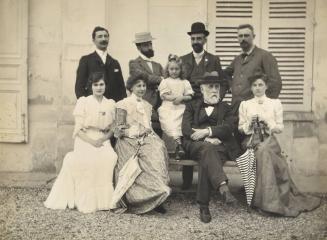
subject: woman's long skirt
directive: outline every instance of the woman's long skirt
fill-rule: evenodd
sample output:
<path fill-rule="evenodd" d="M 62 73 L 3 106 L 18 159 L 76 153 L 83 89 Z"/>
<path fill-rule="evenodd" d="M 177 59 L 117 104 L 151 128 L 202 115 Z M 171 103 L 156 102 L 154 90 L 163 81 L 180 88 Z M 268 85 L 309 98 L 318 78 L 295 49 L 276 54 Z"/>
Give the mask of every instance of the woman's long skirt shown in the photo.
<path fill-rule="evenodd" d="M 142 214 L 150 211 L 164 202 L 170 194 L 171 190 L 168 186 L 169 181 L 168 168 L 168 156 L 166 148 L 162 140 L 156 134 L 152 134 L 144 137 L 144 145 L 140 146 L 139 157 L 139 163 L 142 170 L 141 174 L 136 179 L 132 186 L 127 191 L 125 195 L 125 200 L 129 211 L 136 214 Z M 116 181 L 120 170 L 131 156 L 136 152 L 138 146 L 137 139 L 124 138 L 118 140 L 115 147 L 118 156 L 118 160 L 115 171 Z"/>
<path fill-rule="evenodd" d="M 320 198 L 299 192 L 299 191 L 292 180 L 290 176 L 286 159 L 282 156 L 279 144 L 275 136 L 270 136 L 264 140 L 264 142 L 260 143 L 255 151 L 257 173 L 256 174 L 256 185 L 254 195 L 252 202 L 253 206 L 257 207 L 265 211 L 291 217 L 295 217 L 303 211 L 309 211 L 317 208 L 320 204 Z"/>

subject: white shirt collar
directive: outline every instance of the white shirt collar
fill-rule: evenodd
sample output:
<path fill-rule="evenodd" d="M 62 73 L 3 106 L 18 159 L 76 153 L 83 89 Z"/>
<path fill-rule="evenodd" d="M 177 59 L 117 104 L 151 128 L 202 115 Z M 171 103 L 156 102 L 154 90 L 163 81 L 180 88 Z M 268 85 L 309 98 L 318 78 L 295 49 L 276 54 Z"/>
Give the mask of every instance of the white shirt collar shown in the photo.
<path fill-rule="evenodd" d="M 142 98 L 141 98 L 137 96 L 133 93 L 131 93 L 130 97 L 134 100 L 138 102 L 142 102 Z"/>
<path fill-rule="evenodd" d="M 152 60 L 152 59 L 147 57 L 141 53 L 140 52 L 140 57 L 146 61 L 147 61 L 151 62 Z"/>
<path fill-rule="evenodd" d="M 254 100 L 255 98 L 256 103 L 261 104 L 263 104 L 265 102 L 266 98 L 267 98 L 265 94 L 263 96 L 259 97 L 254 96 Z"/>
<path fill-rule="evenodd" d="M 202 56 L 203 56 L 205 51 L 203 49 L 202 52 L 198 53 L 197 53 L 193 51 L 193 54 L 194 58 L 202 58 Z"/>
<path fill-rule="evenodd" d="M 95 50 L 100 57 L 106 56 L 108 54 L 107 50 L 103 51 L 97 48 Z"/>

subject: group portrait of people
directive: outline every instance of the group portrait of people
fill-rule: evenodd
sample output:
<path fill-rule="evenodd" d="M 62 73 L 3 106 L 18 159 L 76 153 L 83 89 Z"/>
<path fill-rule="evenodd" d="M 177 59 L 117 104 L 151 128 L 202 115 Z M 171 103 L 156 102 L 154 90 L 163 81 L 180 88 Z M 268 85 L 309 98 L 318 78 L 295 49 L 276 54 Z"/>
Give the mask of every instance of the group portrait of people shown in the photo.
<path fill-rule="evenodd" d="M 164 68 L 160 63 L 153 61 L 154 51 L 152 43 L 154 39 L 150 32 L 135 33 L 134 44 L 140 54 L 129 61 L 129 78 L 124 82 L 120 63 L 108 53 L 109 31 L 102 27 L 95 27 L 91 35 L 96 51 L 81 57 L 76 74 L 75 92 L 77 100 L 73 113 L 75 120 L 73 135 L 74 149 L 66 154 L 60 171 L 44 204 L 47 208 L 56 209 L 74 208 L 83 213 L 89 213 L 101 210 L 110 210 L 121 213 L 125 211 L 136 214 L 143 214 L 153 211 L 163 214 L 170 210 L 165 207 L 165 202 L 171 193 L 168 166 L 169 155 L 165 143 L 162 139 L 164 134 L 174 140 L 174 148 L 173 156 L 176 160 L 191 159 L 198 162 L 198 180 L 196 194 L 196 200 L 199 206 L 199 220 L 204 223 L 209 223 L 212 219 L 209 207 L 211 195 L 216 192 L 220 195 L 224 204 L 233 205 L 237 200 L 230 191 L 228 178 L 224 171 L 223 166 L 226 161 L 236 161 L 244 181 L 248 207 L 252 210 L 289 217 L 297 217 L 301 212 L 313 210 L 320 205 L 320 198 L 299 192 L 290 175 L 289 169 L 276 136 L 283 131 L 283 107 L 278 97 L 282 88 L 282 82 L 275 56 L 254 44 L 255 32 L 251 24 L 243 24 L 237 27 L 237 37 L 241 51 L 226 68 L 222 69 L 219 56 L 209 53 L 205 48 L 209 32 L 202 22 L 195 22 L 188 33 L 191 45 L 190 52 L 182 56 L 169 54 Z M 132 178 L 125 180 L 128 185 L 117 201 L 113 202 L 113 197 L 130 161 L 136 158 L 140 171 Z M 183 166 L 183 183 L 181 188 L 185 190 L 191 188 L 193 179 L 193 166 Z M 231 93 L 231 102 L 224 101 L 225 93 Z"/>

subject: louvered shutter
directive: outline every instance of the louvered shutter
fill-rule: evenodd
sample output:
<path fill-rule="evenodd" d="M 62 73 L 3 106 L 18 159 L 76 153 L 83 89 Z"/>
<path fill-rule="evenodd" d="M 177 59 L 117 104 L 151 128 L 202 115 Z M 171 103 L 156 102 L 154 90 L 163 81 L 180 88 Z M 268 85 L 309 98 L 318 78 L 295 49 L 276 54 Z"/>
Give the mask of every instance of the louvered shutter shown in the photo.
<path fill-rule="evenodd" d="M 314 8 L 312 0 L 267 0 L 263 1 L 262 34 L 262 47 L 269 50 L 277 59 L 283 83 L 282 91 L 279 97 L 284 105 L 284 110 L 289 111 L 311 111 L 312 70 L 313 40 L 313 24 Z"/>
<path fill-rule="evenodd" d="M 27 142 L 27 77 L 27 49 L 28 7 L 28 0 L 0 0 L 0 32 L 3 34 L 0 34 L 0 142 Z"/>
<path fill-rule="evenodd" d="M 240 53 L 241 49 L 237 39 L 237 27 L 241 24 L 248 23 L 253 25 L 255 29 L 259 29 L 260 25 L 261 7 L 261 1 L 255 0 L 230 0 L 226 1 L 220 0 L 212 1 L 214 0 L 208 0 L 208 26 L 210 33 L 208 40 L 208 51 L 217 55 L 220 57 L 222 66 L 223 69 L 228 66 L 233 59 Z M 225 101 L 230 101 L 232 96 L 228 93 L 225 98 Z M 258 34 L 256 38 L 256 43 L 260 44 L 260 35 Z"/>

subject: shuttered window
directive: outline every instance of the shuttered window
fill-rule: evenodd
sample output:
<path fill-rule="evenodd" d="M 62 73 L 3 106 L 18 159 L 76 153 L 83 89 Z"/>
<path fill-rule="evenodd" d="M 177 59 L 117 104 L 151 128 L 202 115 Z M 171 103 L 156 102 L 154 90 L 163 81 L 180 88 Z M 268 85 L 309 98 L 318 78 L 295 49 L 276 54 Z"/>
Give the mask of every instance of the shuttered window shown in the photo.
<path fill-rule="evenodd" d="M 313 53 L 313 22 L 314 10 L 313 5 L 314 1 L 310 0 L 303 0 L 299 1 L 293 0 L 271 0 L 267 1 L 263 1 L 262 12 L 262 24 L 261 33 L 262 39 L 261 46 L 271 52 L 277 59 L 280 73 L 282 77 L 283 85 L 281 93 L 279 97 L 284 105 L 285 110 L 294 111 L 311 111 L 312 75 Z"/>
<path fill-rule="evenodd" d="M 311 111 L 312 58 L 313 44 L 313 21 L 309 18 L 313 16 L 313 5 L 314 1 L 306 0 L 297 1 L 293 0 L 231 0 L 225 1 L 215 0 L 209 0 L 208 7 L 208 26 L 211 33 L 208 40 L 208 50 L 220 56 L 223 68 L 227 67 L 235 56 L 239 54 L 241 50 L 237 38 L 237 25 L 248 23 L 253 25 L 255 29 L 256 37 L 255 41 L 256 45 L 269 51 L 277 58 L 280 73 L 282 77 L 283 87 L 279 97 L 283 103 L 285 111 Z M 231 96 L 227 95 L 225 100 L 229 101 Z"/>

